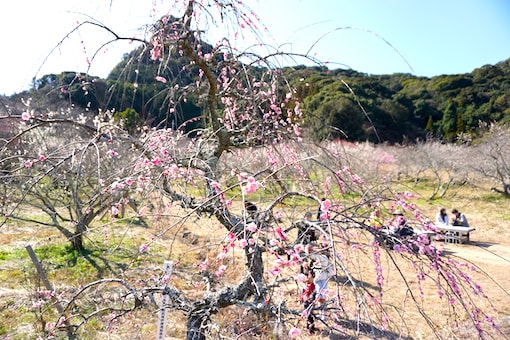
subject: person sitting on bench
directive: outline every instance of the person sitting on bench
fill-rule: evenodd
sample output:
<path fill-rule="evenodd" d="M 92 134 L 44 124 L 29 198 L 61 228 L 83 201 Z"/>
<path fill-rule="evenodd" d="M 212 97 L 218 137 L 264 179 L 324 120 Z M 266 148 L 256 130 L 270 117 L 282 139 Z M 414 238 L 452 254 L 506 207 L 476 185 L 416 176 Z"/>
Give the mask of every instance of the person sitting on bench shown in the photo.
<path fill-rule="evenodd" d="M 452 219 L 452 225 L 455 226 L 470 227 L 470 226 L 467 219 L 465 215 L 458 210 L 453 208 L 452 213 L 454 215 Z"/>
<path fill-rule="evenodd" d="M 414 234 L 413 228 L 407 225 L 407 222 L 404 216 L 404 212 L 398 209 L 393 212 L 394 219 L 393 217 L 393 223 L 394 227 L 393 231 L 394 235 L 400 236 L 401 237 L 410 236 Z"/>

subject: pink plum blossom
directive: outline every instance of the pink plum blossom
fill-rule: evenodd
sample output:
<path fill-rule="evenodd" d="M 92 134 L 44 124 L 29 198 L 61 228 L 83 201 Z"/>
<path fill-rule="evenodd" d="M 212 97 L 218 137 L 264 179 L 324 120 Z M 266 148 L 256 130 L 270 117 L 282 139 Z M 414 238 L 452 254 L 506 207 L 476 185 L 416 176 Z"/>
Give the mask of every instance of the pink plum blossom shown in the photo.
<path fill-rule="evenodd" d="M 305 251 L 304 246 L 303 244 L 296 244 L 294 247 L 294 251 L 298 254 Z"/>
<path fill-rule="evenodd" d="M 250 194 L 256 191 L 259 187 L 259 183 L 255 180 L 253 176 L 251 176 L 247 178 L 247 181 L 243 187 L 243 193 L 246 194 Z"/>
<path fill-rule="evenodd" d="M 165 83 L 167 82 L 166 78 L 165 78 L 161 76 L 157 76 L 156 75 L 155 80 L 161 82 L 161 83 Z"/>
<path fill-rule="evenodd" d="M 215 189 L 216 192 L 220 192 L 221 191 L 221 187 L 219 183 L 217 181 L 213 181 L 211 182 L 211 186 L 214 190 Z"/>
<path fill-rule="evenodd" d="M 279 245 L 279 241 L 273 238 L 274 239 L 270 239 L 269 242 L 269 243 L 271 246 L 275 246 Z"/>
<path fill-rule="evenodd" d="M 256 232 L 257 230 L 257 225 L 253 222 L 251 222 L 246 225 L 246 229 L 251 232 Z"/>
<path fill-rule="evenodd" d="M 282 229 L 281 227 L 277 227 L 275 231 L 276 231 L 277 234 L 279 239 L 283 241 L 284 241 L 288 238 L 287 237 L 285 233 Z"/>
<path fill-rule="evenodd" d="M 231 231 L 229 234 L 228 232 L 227 239 L 228 244 L 229 242 L 230 247 L 234 248 L 236 244 L 237 239 L 235 235 Z"/>
<path fill-rule="evenodd" d="M 114 190 L 123 190 L 125 187 L 124 183 L 122 183 L 118 181 L 114 181 L 111 185 L 111 189 Z"/>
<path fill-rule="evenodd" d="M 279 267 L 284 267 L 288 265 L 288 264 L 289 263 L 284 260 L 280 258 L 278 258 L 275 260 L 275 264 Z"/>
<path fill-rule="evenodd" d="M 105 153 L 109 156 L 113 158 L 114 157 L 118 156 L 118 152 L 117 152 L 114 150 L 110 149 Z"/>
<path fill-rule="evenodd" d="M 273 276 L 278 276 L 281 272 L 281 268 L 277 266 L 274 266 L 273 268 L 269 270 L 269 274 Z"/>
<path fill-rule="evenodd" d="M 289 337 L 292 339 L 294 339 L 298 337 L 301 333 L 301 332 L 298 328 L 294 327 L 292 327 L 289 331 Z"/>
<path fill-rule="evenodd" d="M 162 164 L 161 160 L 158 157 L 154 159 L 150 162 L 155 166 L 161 166 Z"/>
<path fill-rule="evenodd" d="M 234 233 L 230 232 L 229 232 L 227 236 L 227 241 L 230 242 L 234 242 L 236 241 L 236 237 Z"/>
<path fill-rule="evenodd" d="M 328 212 L 331 206 L 331 202 L 329 199 L 325 199 L 321 202 L 320 207 L 320 212 L 321 212 L 320 216 L 320 220 L 325 221 L 323 220 L 328 220 L 330 217 L 329 212 Z"/>
<path fill-rule="evenodd" d="M 139 248 L 139 252 L 141 253 L 145 253 L 149 251 L 149 248 L 147 244 L 141 244 Z"/>
<path fill-rule="evenodd" d="M 217 277 L 222 277 L 224 274 L 226 270 L 226 266 L 224 265 L 220 265 L 218 268 L 218 269 L 215 274 L 216 274 Z"/>
<path fill-rule="evenodd" d="M 21 116 L 22 120 L 26 121 L 30 120 L 31 116 L 30 113 L 26 112 L 23 112 Z"/>
<path fill-rule="evenodd" d="M 207 258 L 198 265 L 199 269 L 201 272 L 205 272 L 207 269 L 209 262 L 209 258 L 208 260 Z"/>
<path fill-rule="evenodd" d="M 223 252 L 219 253 L 216 258 L 219 260 L 222 260 L 226 258 L 227 254 L 224 250 Z"/>
<path fill-rule="evenodd" d="M 331 206 L 331 201 L 328 199 L 326 199 L 321 202 L 321 208 L 320 206 L 321 211 L 325 212 L 329 210 Z"/>
<path fill-rule="evenodd" d="M 117 206 L 113 206 L 111 209 L 111 214 L 114 216 L 119 214 L 119 210 Z"/>

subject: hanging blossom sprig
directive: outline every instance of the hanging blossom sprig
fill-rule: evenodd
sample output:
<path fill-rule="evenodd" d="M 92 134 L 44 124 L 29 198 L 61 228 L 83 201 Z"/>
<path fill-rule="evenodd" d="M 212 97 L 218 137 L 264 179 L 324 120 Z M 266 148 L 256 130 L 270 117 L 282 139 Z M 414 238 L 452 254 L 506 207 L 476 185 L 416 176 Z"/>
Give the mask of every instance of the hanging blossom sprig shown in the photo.
<path fill-rule="evenodd" d="M 238 180 L 240 181 L 243 194 L 246 195 L 251 194 L 258 190 L 260 186 L 260 183 L 252 176 L 247 176 L 249 175 L 245 173 L 242 173 L 238 174 Z"/>

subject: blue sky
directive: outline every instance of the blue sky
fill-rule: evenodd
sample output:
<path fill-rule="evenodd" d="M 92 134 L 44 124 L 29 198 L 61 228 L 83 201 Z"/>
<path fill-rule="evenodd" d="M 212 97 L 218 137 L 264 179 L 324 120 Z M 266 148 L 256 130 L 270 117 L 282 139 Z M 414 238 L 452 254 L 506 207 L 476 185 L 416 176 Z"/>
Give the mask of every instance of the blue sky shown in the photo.
<path fill-rule="evenodd" d="M 333 67 L 349 68 L 371 74 L 387 74 L 401 72 L 430 77 L 443 74 L 466 73 L 486 64 L 494 64 L 510 57 L 510 1 L 504 0 L 247 0 L 243 1 L 254 10 L 271 33 L 263 37 L 264 41 L 285 51 L 309 54 Z M 28 88 L 32 77 L 64 71 L 89 71 L 92 75 L 106 77 L 109 70 L 119 62 L 123 54 L 129 52 L 134 46 L 127 43 L 118 43 L 99 53 L 89 69 L 86 61 L 101 43 L 110 37 L 99 29 L 85 28 L 65 39 L 64 44 L 45 59 L 50 52 L 78 22 L 85 20 L 87 14 L 126 36 L 143 35 L 137 29 L 168 10 L 167 4 L 175 0 L 90 0 L 86 1 L 68 0 L 18 0 L 0 4 L 0 25 L 3 47 L 0 61 L 0 94 L 11 94 Z M 248 37 L 242 42 L 248 46 L 255 42 Z M 305 60 L 295 60 L 301 64 Z"/>
<path fill-rule="evenodd" d="M 319 42 L 314 50 L 323 61 L 342 64 L 359 71 L 376 74 L 406 72 L 429 77 L 437 75 L 469 72 L 485 64 L 492 64 L 510 58 L 510 1 L 503 0 L 329 0 L 278 0 L 273 2 L 275 6 L 266 6 L 262 0 L 254 7 L 267 22 L 272 32 L 278 36 L 278 40 L 292 43 L 295 49 L 303 49 L 314 41 L 321 33 L 331 32 Z M 277 13 L 287 13 L 283 17 Z"/>

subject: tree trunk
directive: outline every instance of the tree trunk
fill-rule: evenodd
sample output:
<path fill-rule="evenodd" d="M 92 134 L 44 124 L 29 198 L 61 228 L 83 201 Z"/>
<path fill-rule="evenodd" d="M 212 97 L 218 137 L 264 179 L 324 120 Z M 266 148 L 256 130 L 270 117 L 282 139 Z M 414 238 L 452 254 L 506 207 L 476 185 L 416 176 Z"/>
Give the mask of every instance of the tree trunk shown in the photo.
<path fill-rule="evenodd" d="M 198 301 L 192 306 L 188 316 L 186 340 L 206 340 L 205 331 L 210 321 L 211 315 L 219 312 L 220 309 L 236 304 L 239 301 L 246 301 L 250 295 L 254 297 L 253 303 L 257 304 L 264 301 L 265 291 L 262 280 L 263 278 L 263 272 L 262 247 L 256 246 L 253 252 L 246 252 L 248 262 L 249 274 L 235 287 L 228 286 L 216 293 L 207 296 L 204 300 Z"/>
<path fill-rule="evenodd" d="M 187 329 L 186 340 L 205 340 L 206 338 L 202 326 L 207 324 L 207 318 L 202 310 L 197 312 L 192 312 L 188 319 L 187 324 Z"/>
<path fill-rule="evenodd" d="M 82 223 L 77 223 L 75 231 L 70 240 L 72 245 L 73 249 L 79 252 L 81 252 L 85 250 L 83 242 L 83 235 L 86 231 L 87 230 L 87 226 L 86 225 Z"/>
<path fill-rule="evenodd" d="M 506 197 L 510 197 L 510 184 L 503 183 L 503 190 L 499 189 L 495 187 L 492 187 L 491 190 L 495 192 L 499 193 L 505 196 Z"/>

